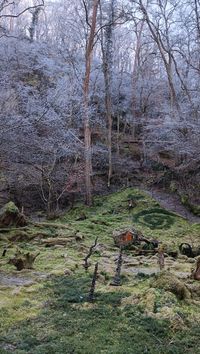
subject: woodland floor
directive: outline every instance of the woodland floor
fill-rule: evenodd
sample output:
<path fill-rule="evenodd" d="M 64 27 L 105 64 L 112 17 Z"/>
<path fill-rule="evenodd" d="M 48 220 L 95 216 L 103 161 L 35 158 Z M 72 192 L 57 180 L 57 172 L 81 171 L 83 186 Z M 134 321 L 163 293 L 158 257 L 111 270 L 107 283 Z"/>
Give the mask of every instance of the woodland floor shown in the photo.
<path fill-rule="evenodd" d="M 95 198 L 93 207 L 88 208 L 80 204 L 75 205 L 74 209 L 58 220 L 29 225 L 27 228 L 0 233 L 0 249 L 7 247 L 6 257 L 0 257 L 0 316 L 1 320 L 0 337 L 0 353 L 33 354 L 69 353 L 80 354 L 131 354 L 150 353 L 154 354 L 200 353 L 199 327 L 200 323 L 200 282 L 192 280 L 189 276 L 196 260 L 179 254 L 178 258 L 166 257 L 164 271 L 160 273 L 156 255 L 135 256 L 132 250 L 123 251 L 122 284 L 119 288 L 110 285 L 115 271 L 118 251 L 113 242 L 112 231 L 124 227 L 133 227 L 143 232 L 146 237 L 159 239 L 170 249 L 177 250 L 180 243 L 189 242 L 194 247 L 199 245 L 200 231 L 200 223 L 191 223 L 179 215 L 165 210 L 163 206 L 169 207 L 169 203 L 164 205 L 161 196 L 155 195 L 156 199 L 160 199 L 160 204 L 146 193 L 136 189 L 129 188 L 107 196 Z M 7 263 L 15 252 L 17 247 L 22 251 L 41 252 L 34 264 L 34 270 L 25 270 L 17 272 L 15 268 Z M 95 302 L 90 304 L 87 300 L 95 262 L 99 262 L 99 274 L 96 286 Z M 91 267 L 85 272 L 82 261 L 97 236 L 99 237 L 97 246 L 91 258 Z M 138 205 L 129 212 L 127 206 L 127 200 L 131 195 Z M 175 211 L 181 214 L 179 209 Z"/>

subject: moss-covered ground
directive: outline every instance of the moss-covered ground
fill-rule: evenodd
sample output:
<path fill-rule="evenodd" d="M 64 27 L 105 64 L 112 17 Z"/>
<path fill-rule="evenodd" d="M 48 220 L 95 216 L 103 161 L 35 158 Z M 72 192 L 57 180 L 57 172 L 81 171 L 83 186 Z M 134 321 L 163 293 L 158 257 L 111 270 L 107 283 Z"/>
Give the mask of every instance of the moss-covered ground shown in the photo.
<path fill-rule="evenodd" d="M 165 272 L 160 274 L 156 255 L 134 256 L 131 250 L 123 252 L 122 283 L 120 287 L 114 287 L 110 285 L 116 266 L 118 250 L 113 244 L 112 231 L 124 227 L 133 227 L 141 231 L 146 237 L 158 239 L 174 250 L 178 249 L 178 245 L 183 242 L 189 242 L 194 247 L 199 245 L 200 224 L 190 224 L 183 218 L 161 208 L 157 202 L 142 192 L 134 189 L 126 189 L 108 196 L 94 198 L 94 207 L 88 208 L 78 203 L 74 208 L 60 219 L 38 225 L 30 224 L 27 228 L 2 232 L 0 238 L 1 253 L 6 246 L 7 250 L 5 257 L 0 257 L 0 317 L 1 321 L 0 334 L 0 353 L 26 353 L 49 354 L 54 353 L 95 354 L 104 353 L 108 354 L 171 353 L 200 353 L 199 327 L 200 323 L 200 282 L 187 278 L 196 261 L 180 255 L 177 260 L 167 256 Z M 16 271 L 14 267 L 8 264 L 8 260 L 13 256 L 17 248 L 35 253 L 40 252 L 35 262 L 33 270 Z M 94 264 L 99 261 L 99 275 L 97 280 L 94 304 L 88 303 L 87 298 L 92 278 Z M 91 265 L 86 273 L 83 267 L 83 259 L 98 235 L 98 245 L 90 260 Z M 128 198 L 136 200 L 136 207 L 128 211 Z"/>

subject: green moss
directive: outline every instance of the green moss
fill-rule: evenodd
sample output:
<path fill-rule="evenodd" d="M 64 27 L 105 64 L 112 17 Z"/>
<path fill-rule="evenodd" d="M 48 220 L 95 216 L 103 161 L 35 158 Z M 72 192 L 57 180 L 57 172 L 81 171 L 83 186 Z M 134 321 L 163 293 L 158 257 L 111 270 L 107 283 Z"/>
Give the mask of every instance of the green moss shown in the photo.
<path fill-rule="evenodd" d="M 175 222 L 175 214 L 169 212 L 160 208 L 150 208 L 152 209 L 143 210 L 133 216 L 133 221 L 137 223 L 139 223 L 148 227 L 153 230 L 156 229 L 169 229 Z"/>
<path fill-rule="evenodd" d="M 167 271 L 163 272 L 162 272 L 158 275 L 156 275 L 154 280 L 152 283 L 152 285 L 153 287 L 163 289 L 171 292 L 176 295 L 178 299 L 182 300 L 191 298 L 191 294 L 187 288 L 183 281 L 179 280 L 175 275 Z"/>
<path fill-rule="evenodd" d="M 196 205 L 191 202 L 188 195 L 182 194 L 181 195 L 181 200 L 182 204 L 186 206 L 194 215 L 200 216 L 200 205 Z"/>
<path fill-rule="evenodd" d="M 6 213 L 7 212 L 13 214 L 17 214 L 19 213 L 19 209 L 18 208 L 14 203 L 14 202 L 11 201 L 6 204 L 5 205 L 2 210 L 2 213 Z"/>
<path fill-rule="evenodd" d="M 3 335 L 2 340 L 2 345 L 8 343 L 15 347 L 15 353 L 18 354 L 30 352 L 34 354 L 49 353 L 73 353 L 82 354 L 105 353 L 122 354 L 143 353 L 147 352 L 160 354 L 181 353 L 187 353 L 189 348 L 191 353 L 197 351 L 199 340 L 198 326 L 186 331 L 172 332 L 169 321 L 153 318 L 142 313 L 137 306 L 128 305 L 122 310 L 120 306 L 121 299 L 128 295 L 123 290 L 115 291 L 101 292 L 97 291 L 95 304 L 87 304 L 86 300 L 91 279 L 89 276 L 77 276 L 74 278 L 57 277 L 48 282 L 42 291 L 48 292 L 49 299 L 46 303 L 34 317 L 30 316 L 28 320 L 21 320 Z M 184 345 L 180 339 L 187 335 L 188 343 L 184 340 Z M 24 308 L 29 309 L 29 303 L 22 303 Z M 8 315 L 7 311 L 4 315 Z"/>
<path fill-rule="evenodd" d="M 53 225 L 50 221 L 39 225 L 29 225 L 25 232 L 30 238 L 15 242 L 8 241 L 7 245 L 8 249 L 6 256 L 1 259 L 1 268 L 3 273 L 19 276 L 7 262 L 15 252 L 16 246 L 24 251 L 41 252 L 34 264 L 36 270 L 20 274 L 20 276 L 28 277 L 37 283 L 22 288 L 0 286 L 2 311 L 1 316 L 6 321 L 2 321 L 1 334 L 2 352 L 20 354 L 30 352 L 34 354 L 65 353 L 87 354 L 100 353 L 112 354 L 153 353 L 165 354 L 180 353 L 198 353 L 199 334 L 197 329 L 198 315 L 198 308 L 187 296 L 183 282 L 172 275 L 171 284 L 169 279 L 161 280 L 153 275 L 145 275 L 141 272 L 146 267 L 157 267 L 157 261 L 149 257 L 142 261 L 140 272 L 137 276 L 128 269 L 126 272 L 126 262 L 122 267 L 123 285 L 117 289 L 109 285 L 116 267 L 115 259 L 116 251 L 113 241 L 112 234 L 114 229 L 134 227 L 142 232 L 146 237 L 158 239 L 175 250 L 181 242 L 198 242 L 199 238 L 200 224 L 192 225 L 182 218 L 161 208 L 156 201 L 137 189 L 129 188 L 107 196 L 94 198 L 94 204 L 90 209 L 79 202 L 74 208 Z M 74 239 L 64 247 L 59 247 L 46 248 L 40 240 L 46 237 L 62 237 L 75 236 L 77 232 L 85 237 L 78 241 Z M 92 278 L 93 265 L 98 260 L 100 278 L 97 280 L 94 305 L 86 302 Z M 86 275 L 82 265 L 83 259 L 97 236 L 100 246 L 90 259 L 92 265 Z M 180 260 L 174 261 L 169 259 L 169 266 L 180 271 L 190 271 L 191 265 Z M 184 325 L 187 329 L 182 328 L 174 330 L 170 317 L 177 314 L 183 319 Z M 136 207 L 128 211 L 128 200 L 130 196 L 136 203 Z M 122 305 L 123 299 L 134 299 L 133 303 Z M 86 220 L 77 220 L 83 211 L 86 216 Z M 159 227 L 162 220 L 168 223 L 168 227 Z M 179 300 L 180 298 L 189 299 L 189 303 Z M 165 318 L 165 313 L 168 308 L 169 318 Z M 124 256 L 131 257 L 133 253 L 129 252 Z M 0 246 L 5 246 L 5 240 L 0 242 Z M 158 215 L 160 219 L 160 224 L 155 219 Z M 8 344 L 14 349 L 10 351 Z M 177 281 L 181 281 L 177 288 Z M 15 234 L 11 232 L 8 237 Z"/>

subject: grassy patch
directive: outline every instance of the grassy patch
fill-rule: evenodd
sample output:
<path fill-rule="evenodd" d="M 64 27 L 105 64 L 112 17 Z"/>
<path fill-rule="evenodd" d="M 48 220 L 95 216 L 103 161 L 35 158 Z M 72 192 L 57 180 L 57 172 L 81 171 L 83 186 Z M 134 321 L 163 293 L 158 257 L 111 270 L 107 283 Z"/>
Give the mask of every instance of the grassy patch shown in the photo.
<path fill-rule="evenodd" d="M 86 303 L 86 299 L 91 279 L 89 276 L 71 277 L 73 278 L 58 277 L 47 283 L 45 288 L 48 292 L 49 298 L 46 305 L 34 319 L 30 319 L 26 321 L 22 321 L 10 331 L 2 337 L 3 344 L 8 343 L 14 347 L 17 354 L 28 353 L 38 354 L 45 353 L 72 353 L 81 354 L 106 353 L 110 354 L 145 353 L 195 353 L 198 337 L 198 332 L 196 326 L 187 332 L 187 344 L 183 332 L 173 333 L 170 328 L 170 323 L 165 320 L 159 320 L 146 316 L 140 312 L 137 307 L 128 305 L 122 310 L 119 306 L 123 297 L 128 295 L 123 290 L 111 291 L 105 293 L 97 292 L 96 302 L 93 304 Z M 8 350 L 7 353 L 12 352 Z"/>

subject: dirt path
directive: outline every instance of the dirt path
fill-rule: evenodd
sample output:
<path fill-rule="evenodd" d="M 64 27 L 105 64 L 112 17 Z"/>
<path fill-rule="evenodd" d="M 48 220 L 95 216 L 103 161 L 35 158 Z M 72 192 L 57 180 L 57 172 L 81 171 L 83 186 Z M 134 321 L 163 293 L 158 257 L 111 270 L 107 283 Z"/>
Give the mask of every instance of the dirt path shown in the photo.
<path fill-rule="evenodd" d="M 192 223 L 200 223 L 200 217 L 194 215 L 189 211 L 187 209 L 180 201 L 179 197 L 176 194 L 165 191 L 154 187 L 150 190 L 145 190 L 146 194 L 147 193 L 153 198 L 159 202 L 162 207 L 178 214 L 182 216 Z"/>

